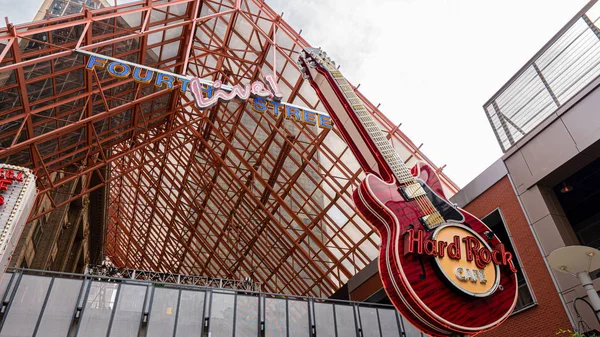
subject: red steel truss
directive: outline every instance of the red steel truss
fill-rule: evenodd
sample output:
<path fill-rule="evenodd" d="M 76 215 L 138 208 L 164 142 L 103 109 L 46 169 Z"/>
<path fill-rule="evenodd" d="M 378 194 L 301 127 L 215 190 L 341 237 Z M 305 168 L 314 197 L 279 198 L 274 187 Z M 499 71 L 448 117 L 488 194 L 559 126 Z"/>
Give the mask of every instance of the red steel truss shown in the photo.
<path fill-rule="evenodd" d="M 32 220 L 104 186 L 108 186 L 105 252 L 117 266 L 140 269 L 235 279 L 248 278 L 262 283 L 264 291 L 320 296 L 330 295 L 378 255 L 379 236 L 354 210 L 350 195 L 364 174 L 337 132 L 310 126 L 269 113 L 255 113 L 248 102 L 221 103 L 205 112 L 197 110 L 189 95 L 110 77 L 105 71 L 85 71 L 86 56 L 72 52 L 78 48 L 174 72 L 235 84 L 258 80 L 266 73 L 276 73 L 285 101 L 324 111 L 310 84 L 303 82 L 295 62 L 300 50 L 310 45 L 262 0 L 188 0 L 156 1 L 148 0 L 90 10 L 84 7 L 80 13 L 0 29 L 0 161 L 30 167 L 38 177 L 39 194 Z M 429 161 L 417 147 L 370 102 L 360 96 L 397 149 L 411 165 L 418 160 Z M 83 176 L 83 185 L 73 194 L 61 195 L 61 186 Z M 452 194 L 458 187 L 439 170 L 446 189 Z"/>

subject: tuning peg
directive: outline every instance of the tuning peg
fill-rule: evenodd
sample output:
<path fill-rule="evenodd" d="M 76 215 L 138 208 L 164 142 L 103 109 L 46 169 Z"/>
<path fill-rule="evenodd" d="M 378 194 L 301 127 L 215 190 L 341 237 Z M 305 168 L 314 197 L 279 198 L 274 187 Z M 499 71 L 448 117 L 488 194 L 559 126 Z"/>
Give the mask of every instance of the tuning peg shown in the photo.
<path fill-rule="evenodd" d="M 317 64 L 316 66 L 316 62 L 312 61 L 310 63 L 309 61 L 309 66 L 314 69 L 315 67 L 316 69 Z"/>
<path fill-rule="evenodd" d="M 300 70 L 301 73 L 306 73 L 307 71 L 308 70 L 304 67 L 301 67 Z"/>
<path fill-rule="evenodd" d="M 306 80 L 310 78 L 310 76 L 306 74 L 305 74 L 301 77 Z"/>

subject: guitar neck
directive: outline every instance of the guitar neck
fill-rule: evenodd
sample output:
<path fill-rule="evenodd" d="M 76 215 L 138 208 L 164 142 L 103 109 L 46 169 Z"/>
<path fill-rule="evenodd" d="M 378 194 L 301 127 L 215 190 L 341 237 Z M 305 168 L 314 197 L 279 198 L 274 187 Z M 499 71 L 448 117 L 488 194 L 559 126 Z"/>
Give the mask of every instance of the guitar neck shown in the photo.
<path fill-rule="evenodd" d="M 444 219 L 428 198 L 426 191 L 422 188 L 421 183 L 414 178 L 411 173 L 376 122 L 355 93 L 353 89 L 326 54 L 313 48 L 307 48 L 302 53 L 298 61 L 304 74 L 303 78 L 308 79 L 330 115 L 339 131 L 365 172 L 375 174 L 388 183 L 397 182 L 400 186 L 398 191 L 406 201 L 416 200 L 417 205 L 424 214 L 418 219 L 431 230 L 443 223 Z"/>
<path fill-rule="evenodd" d="M 402 184 L 410 184 L 414 182 L 414 178 L 385 135 L 342 74 L 336 69 L 329 69 L 317 68 L 318 74 L 311 83 L 329 113 L 340 133 L 349 146 L 364 171 L 375 174 L 389 182 L 396 180 Z"/>

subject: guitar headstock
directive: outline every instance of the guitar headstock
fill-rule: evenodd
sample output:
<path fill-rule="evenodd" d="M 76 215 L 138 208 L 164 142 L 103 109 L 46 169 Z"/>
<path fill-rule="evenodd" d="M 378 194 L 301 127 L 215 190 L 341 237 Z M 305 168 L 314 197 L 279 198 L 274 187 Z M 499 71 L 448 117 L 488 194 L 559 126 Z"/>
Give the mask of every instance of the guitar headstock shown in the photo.
<path fill-rule="evenodd" d="M 319 68 L 329 72 L 333 71 L 337 69 L 335 62 L 329 57 L 325 51 L 321 50 L 321 48 L 305 48 L 300 54 L 297 63 L 300 67 L 304 79 L 309 79 L 314 78 L 316 68 Z"/>

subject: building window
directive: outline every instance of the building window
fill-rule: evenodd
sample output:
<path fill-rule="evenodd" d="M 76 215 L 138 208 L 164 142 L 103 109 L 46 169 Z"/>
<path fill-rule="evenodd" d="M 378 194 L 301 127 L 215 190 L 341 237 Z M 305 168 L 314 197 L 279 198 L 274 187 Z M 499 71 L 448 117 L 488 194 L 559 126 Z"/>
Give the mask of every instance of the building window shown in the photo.
<path fill-rule="evenodd" d="M 560 204 L 568 221 L 565 227 L 570 225 L 579 242 L 576 243 L 571 239 L 568 245 L 578 244 L 595 248 L 600 250 L 600 211 L 598 207 L 600 200 L 600 159 L 597 159 L 553 187 L 554 193 Z M 589 273 L 593 279 L 600 278 L 600 270 L 596 270 Z"/>
<path fill-rule="evenodd" d="M 506 250 L 511 252 L 515 258 L 514 260 L 515 266 L 518 271 L 517 275 L 518 283 L 518 298 L 514 313 L 527 309 L 535 305 L 535 302 L 529 285 L 520 265 L 520 260 L 515 250 L 507 228 L 499 209 L 497 209 L 481 219 L 495 234 L 505 246 Z"/>
<path fill-rule="evenodd" d="M 34 248 L 37 248 L 41 239 L 43 232 L 44 223 L 45 217 L 40 217 L 42 218 L 39 218 L 35 226 L 35 228 L 32 236 L 32 240 Z"/>

